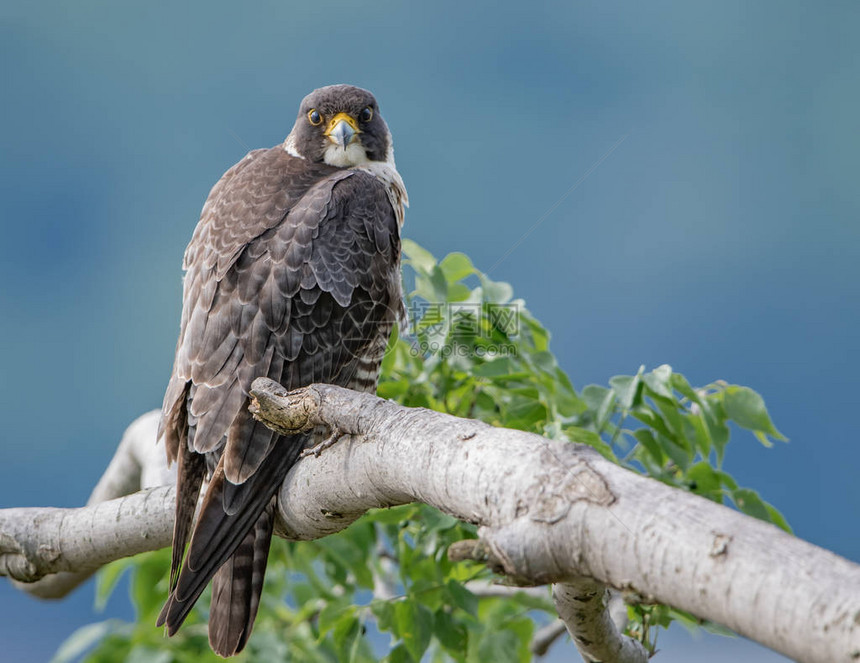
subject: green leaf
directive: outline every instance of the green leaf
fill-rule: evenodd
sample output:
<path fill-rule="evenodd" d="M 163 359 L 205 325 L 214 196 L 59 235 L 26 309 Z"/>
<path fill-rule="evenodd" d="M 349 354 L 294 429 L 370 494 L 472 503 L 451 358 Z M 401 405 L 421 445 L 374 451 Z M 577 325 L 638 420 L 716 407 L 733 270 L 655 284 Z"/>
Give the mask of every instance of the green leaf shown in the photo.
<path fill-rule="evenodd" d="M 793 530 L 789 525 L 782 513 L 770 504 L 765 502 L 765 506 L 768 512 L 770 522 L 774 524 L 790 534 L 793 534 Z"/>
<path fill-rule="evenodd" d="M 144 646 L 138 646 L 133 648 L 124 663 L 170 663 L 173 657 L 170 651 L 162 650 L 160 651 L 154 647 Z"/>
<path fill-rule="evenodd" d="M 669 365 L 663 364 L 649 373 L 643 375 L 642 379 L 651 391 L 655 394 L 670 400 L 674 400 L 674 395 L 672 389 L 672 370 Z"/>
<path fill-rule="evenodd" d="M 534 622 L 530 619 L 526 617 L 519 618 L 510 620 L 505 626 L 507 632 L 511 633 L 517 636 L 518 641 L 517 654 L 519 663 L 530 663 L 532 660 L 532 654 L 530 648 L 535 628 Z"/>
<path fill-rule="evenodd" d="M 564 431 L 570 441 L 585 444 L 594 447 L 605 445 L 605 444 L 598 434 L 592 431 L 576 426 L 569 426 L 564 429 Z"/>
<path fill-rule="evenodd" d="M 166 597 L 166 586 L 161 587 L 162 581 L 166 580 L 170 565 L 169 556 L 169 549 L 143 554 L 137 556 L 131 582 L 131 592 L 135 605 L 138 619 L 154 618 L 159 612 Z"/>
<path fill-rule="evenodd" d="M 722 463 L 725 452 L 725 448 L 729 440 L 730 434 L 729 428 L 723 421 L 717 420 L 709 416 L 705 416 L 705 422 L 717 456 L 718 463 Z"/>
<path fill-rule="evenodd" d="M 640 406 L 631 411 L 632 416 L 640 421 L 653 430 L 654 433 L 661 434 L 667 437 L 675 437 L 670 428 L 659 413 L 652 410 L 648 407 Z"/>
<path fill-rule="evenodd" d="M 711 446 L 711 439 L 709 430 L 702 414 L 695 414 L 691 413 L 684 416 L 686 425 L 685 432 L 690 433 L 689 437 L 693 439 L 696 447 L 704 458 L 710 454 Z"/>
<path fill-rule="evenodd" d="M 768 444 L 767 436 L 783 441 L 787 439 L 776 429 L 771 420 L 761 396 L 751 388 L 734 385 L 730 385 L 723 391 L 723 401 L 726 413 L 728 417 L 742 427 L 763 434 L 759 438 L 763 443 Z"/>
<path fill-rule="evenodd" d="M 320 635 L 323 636 L 335 627 L 342 621 L 353 617 L 355 610 L 354 606 L 350 605 L 342 605 L 335 603 L 327 603 L 319 613 L 318 624 Z"/>
<path fill-rule="evenodd" d="M 412 660 L 408 651 L 403 643 L 400 643 L 395 646 L 384 660 L 387 663 L 411 663 Z"/>
<path fill-rule="evenodd" d="M 464 624 L 458 622 L 447 612 L 442 608 L 435 613 L 434 632 L 437 638 L 444 648 L 454 655 L 465 655 L 468 643 L 468 633 Z"/>
<path fill-rule="evenodd" d="M 565 426 L 562 430 L 567 439 L 572 442 L 585 444 L 595 449 L 606 458 L 617 464 L 619 462 L 612 449 L 600 436 L 592 431 L 576 426 Z"/>
<path fill-rule="evenodd" d="M 549 333 L 525 308 L 525 303 L 521 300 L 516 300 L 510 303 L 518 308 L 518 320 L 520 327 L 520 332 L 524 337 L 523 346 L 532 348 L 537 351 L 542 351 L 548 349 Z"/>
<path fill-rule="evenodd" d="M 686 379 L 682 374 L 673 372 L 671 375 L 671 386 L 684 396 L 701 407 L 704 407 L 700 395 L 694 390 Z"/>
<path fill-rule="evenodd" d="M 401 242 L 401 247 L 403 252 L 407 257 L 412 267 L 418 272 L 429 274 L 436 265 L 437 262 L 434 256 L 428 251 L 420 246 L 412 240 L 404 238 Z"/>
<path fill-rule="evenodd" d="M 732 499 L 740 510 L 746 514 L 767 522 L 771 522 L 770 513 L 765 504 L 756 491 L 744 488 L 740 488 L 732 491 Z"/>
<path fill-rule="evenodd" d="M 659 412 L 670 431 L 669 437 L 676 441 L 679 445 L 685 448 L 692 449 L 692 444 L 684 437 L 684 419 L 676 401 L 666 399 L 650 393 L 651 399 Z"/>
<path fill-rule="evenodd" d="M 380 631 L 384 632 L 393 630 L 394 626 L 394 604 L 392 601 L 377 599 L 371 602 L 370 606 L 372 612 L 376 618 L 378 627 Z"/>
<path fill-rule="evenodd" d="M 569 417 L 584 412 L 587 408 L 586 404 L 579 397 L 576 392 L 567 375 L 557 366 L 553 373 L 557 387 L 556 404 L 560 415 L 564 417 Z"/>
<path fill-rule="evenodd" d="M 609 382 L 616 394 L 618 404 L 623 410 L 628 411 L 633 407 L 638 391 L 640 385 L 642 368 L 635 376 L 616 376 L 610 379 Z"/>
<path fill-rule="evenodd" d="M 333 630 L 333 641 L 339 652 L 339 660 L 344 663 L 348 663 L 354 660 L 357 649 L 357 640 L 361 634 L 361 626 L 359 621 L 353 614 L 340 618 Z"/>
<path fill-rule="evenodd" d="M 507 357 L 501 357 L 488 361 L 474 368 L 473 375 L 480 377 L 495 378 L 503 377 L 506 380 L 520 378 L 526 378 L 530 375 L 525 371 L 519 370 L 519 364 L 514 359 Z"/>
<path fill-rule="evenodd" d="M 86 663 L 114 663 L 118 661 L 124 661 L 131 656 L 134 648 L 132 641 L 132 636 L 134 629 L 134 625 L 128 624 L 118 628 L 99 642 L 93 650 L 82 659 Z M 203 663 L 207 660 L 212 660 L 200 656 L 198 661 L 192 663 Z M 185 659 L 178 663 L 186 663 Z M 138 631 L 142 627 L 138 626 Z"/>
<path fill-rule="evenodd" d="M 457 282 L 476 272 L 470 259 L 465 254 L 458 252 L 454 252 L 449 254 L 441 261 L 440 266 L 449 284 Z"/>
<path fill-rule="evenodd" d="M 518 398 L 513 400 L 511 404 L 507 409 L 508 418 L 505 424 L 506 427 L 521 430 L 532 431 L 537 430 L 540 424 L 546 420 L 547 414 L 545 406 L 538 401 L 526 398 Z"/>
<path fill-rule="evenodd" d="M 684 470 L 689 466 L 692 459 L 692 455 L 691 450 L 678 442 L 677 438 L 667 436 L 658 433 L 657 440 L 661 448 L 677 466 Z"/>
<path fill-rule="evenodd" d="M 510 631 L 500 631 L 496 632 L 488 631 L 483 634 L 477 649 L 477 657 L 470 657 L 470 661 L 500 663 L 519 663 L 518 649 L 520 642 L 516 634 Z"/>
<path fill-rule="evenodd" d="M 100 622 L 89 624 L 78 628 L 63 642 L 52 659 L 50 663 L 67 663 L 74 660 L 110 633 L 116 622 L 112 619 Z"/>
<path fill-rule="evenodd" d="M 509 283 L 503 282 L 496 282 L 491 280 L 481 273 L 480 278 L 482 284 L 483 296 L 484 301 L 494 304 L 505 304 L 509 302 L 513 295 L 513 290 Z"/>
<path fill-rule="evenodd" d="M 637 429 L 633 434 L 635 438 L 639 441 L 652 458 L 657 465 L 662 467 L 665 462 L 666 457 L 651 430 L 647 429 Z"/>
<path fill-rule="evenodd" d="M 433 304 L 443 304 L 447 301 L 448 293 L 448 286 L 447 281 L 441 269 L 437 266 L 433 266 L 426 276 L 419 275 L 416 279 L 416 295 Z"/>
<path fill-rule="evenodd" d="M 400 524 L 414 517 L 416 512 L 416 506 L 413 504 L 408 504 L 385 508 L 374 509 L 369 512 L 374 522 L 385 524 Z"/>
<path fill-rule="evenodd" d="M 473 616 L 477 616 L 478 602 L 477 597 L 460 583 L 454 580 L 448 580 L 445 587 L 446 591 L 446 595 L 451 605 L 462 609 Z"/>
<path fill-rule="evenodd" d="M 462 302 L 471 298 L 472 291 L 469 287 L 461 283 L 449 283 L 448 290 L 448 301 L 453 302 Z"/>
<path fill-rule="evenodd" d="M 422 519 L 424 524 L 425 532 L 429 530 L 447 530 L 453 528 L 461 521 L 434 508 L 422 509 Z"/>
<path fill-rule="evenodd" d="M 616 396 L 614 391 L 598 385 L 587 385 L 582 392 L 582 398 L 586 404 L 589 411 L 593 413 L 596 427 L 599 432 L 603 427 L 611 412 Z"/>
<path fill-rule="evenodd" d="M 513 604 L 529 608 L 529 609 L 546 611 L 550 614 L 554 614 L 555 610 L 552 601 L 551 592 L 547 586 L 545 595 L 528 593 L 526 587 L 520 591 L 516 591 L 506 600 Z M 512 627 L 516 631 L 525 628 L 524 624 L 515 622 L 508 622 L 508 627 Z M 530 624 L 531 620 L 525 620 Z"/>
<path fill-rule="evenodd" d="M 96 593 L 94 606 L 96 610 L 100 612 L 104 610 L 108 600 L 115 589 L 117 583 L 124 573 L 134 566 L 134 558 L 130 557 L 117 560 L 103 567 L 99 571 L 96 576 Z"/>
<path fill-rule="evenodd" d="M 742 512 L 756 518 L 776 525 L 789 533 L 792 533 L 791 529 L 783 516 L 776 508 L 762 500 L 758 493 L 754 490 L 743 488 L 737 488 L 731 492 L 733 501 Z"/>
<path fill-rule="evenodd" d="M 730 492 L 735 490 L 739 487 L 733 477 L 727 473 L 717 470 L 716 472 L 723 486 L 725 486 Z"/>
<path fill-rule="evenodd" d="M 295 638 L 291 638 L 289 645 L 282 632 L 274 630 L 263 630 L 258 627 L 249 643 L 249 651 L 248 660 L 269 662 L 290 660 L 290 647 L 295 648 Z M 195 657 L 188 663 L 197 663 L 201 657 Z"/>
<path fill-rule="evenodd" d="M 691 483 L 690 487 L 692 491 L 715 501 L 721 502 L 722 488 L 722 483 L 719 475 L 716 470 L 706 462 L 702 461 L 693 465 L 687 470 L 686 475 L 687 480 Z"/>
<path fill-rule="evenodd" d="M 394 613 L 396 632 L 402 640 L 414 661 L 420 661 L 430 642 L 433 630 L 434 620 L 433 613 L 415 600 L 406 599 L 396 603 Z"/>

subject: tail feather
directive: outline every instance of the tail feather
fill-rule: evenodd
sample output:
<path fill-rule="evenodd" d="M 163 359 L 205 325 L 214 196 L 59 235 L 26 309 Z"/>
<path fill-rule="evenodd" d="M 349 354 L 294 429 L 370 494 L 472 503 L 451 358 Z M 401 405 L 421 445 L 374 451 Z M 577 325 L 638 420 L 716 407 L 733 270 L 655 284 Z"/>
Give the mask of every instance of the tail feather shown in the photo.
<path fill-rule="evenodd" d="M 183 478 L 177 484 L 177 492 L 170 577 L 170 590 L 175 588 L 181 563 L 187 542 L 190 534 L 201 486 L 206 470 L 204 456 L 190 451 L 185 444 L 179 449 L 178 476 Z"/>
<path fill-rule="evenodd" d="M 214 652 L 223 657 L 231 656 L 242 650 L 247 642 L 253 626 L 260 600 L 274 521 L 274 499 L 268 506 L 233 554 L 218 570 L 213 579 L 213 589 L 209 620 L 209 641 Z"/>
<path fill-rule="evenodd" d="M 261 599 L 270 546 L 274 528 L 275 510 L 277 501 L 274 497 L 269 507 L 256 523 L 255 548 L 251 579 L 252 587 L 249 614 L 249 627 L 246 632 L 245 641 L 250 634 L 251 627 L 255 619 Z"/>
<path fill-rule="evenodd" d="M 259 510 L 248 510 L 233 517 L 227 516 L 220 508 L 224 483 L 223 465 L 220 461 L 210 482 L 191 540 L 174 587 L 157 620 L 157 626 L 166 625 L 169 637 L 176 633 L 211 579 L 242 542 L 272 495 L 268 495 Z"/>
<path fill-rule="evenodd" d="M 223 571 L 224 583 L 218 592 L 224 593 L 227 580 L 250 573 L 251 592 L 248 596 L 247 627 L 236 643 L 246 641 L 257 609 L 267 555 L 259 553 L 264 543 L 267 554 L 272 531 L 274 512 L 274 498 L 289 469 L 297 460 L 308 439 L 307 435 L 281 437 L 257 471 L 242 484 L 234 485 L 225 478 L 223 456 L 218 464 L 208 486 L 193 534 L 172 591 L 159 616 L 157 624 L 167 626 L 168 634 L 173 635 L 179 628 L 210 580 L 226 562 L 235 570 Z M 241 493 L 240 506 L 235 512 L 227 513 L 224 508 L 224 494 L 235 491 Z M 230 559 L 242 547 L 238 559 Z M 253 554 L 248 555 L 248 545 L 252 546 Z M 252 561 L 249 570 L 247 561 L 248 557 Z M 231 586 L 230 592 L 238 591 Z"/>

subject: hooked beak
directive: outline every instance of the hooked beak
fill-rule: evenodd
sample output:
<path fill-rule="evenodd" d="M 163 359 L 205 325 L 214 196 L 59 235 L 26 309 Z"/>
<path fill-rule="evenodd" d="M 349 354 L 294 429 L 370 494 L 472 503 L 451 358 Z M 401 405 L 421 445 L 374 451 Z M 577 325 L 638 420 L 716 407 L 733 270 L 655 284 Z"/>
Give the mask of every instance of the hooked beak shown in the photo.
<path fill-rule="evenodd" d="M 330 121 L 325 134 L 334 144 L 340 146 L 344 151 L 360 131 L 354 118 L 346 113 L 338 113 Z"/>

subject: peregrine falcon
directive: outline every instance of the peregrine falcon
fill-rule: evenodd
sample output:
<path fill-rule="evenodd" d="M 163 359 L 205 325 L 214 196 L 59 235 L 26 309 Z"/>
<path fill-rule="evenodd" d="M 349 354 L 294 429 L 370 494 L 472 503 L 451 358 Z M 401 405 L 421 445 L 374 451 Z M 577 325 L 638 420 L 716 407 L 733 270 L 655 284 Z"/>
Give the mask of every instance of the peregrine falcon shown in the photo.
<path fill-rule="evenodd" d="M 178 481 L 169 596 L 157 622 L 174 635 L 211 578 L 213 586 L 208 635 L 213 651 L 224 657 L 240 652 L 247 643 L 258 608 L 274 522 L 278 487 L 305 447 L 323 440 L 326 431 L 280 436 L 252 418 L 248 410 L 250 385 L 255 378 L 266 375 L 292 390 L 319 381 L 363 391 L 375 391 L 380 365 L 393 325 L 404 316 L 400 270 L 400 229 L 408 201 L 403 182 L 395 167 L 391 135 L 372 93 L 347 84 L 318 88 L 302 100 L 296 121 L 284 144 L 252 151 L 224 174 L 210 192 L 185 255 L 183 309 L 173 371 L 164 398 L 159 432 L 170 462 L 178 461 Z M 200 492 L 208 477 L 199 516 L 193 520 Z"/>

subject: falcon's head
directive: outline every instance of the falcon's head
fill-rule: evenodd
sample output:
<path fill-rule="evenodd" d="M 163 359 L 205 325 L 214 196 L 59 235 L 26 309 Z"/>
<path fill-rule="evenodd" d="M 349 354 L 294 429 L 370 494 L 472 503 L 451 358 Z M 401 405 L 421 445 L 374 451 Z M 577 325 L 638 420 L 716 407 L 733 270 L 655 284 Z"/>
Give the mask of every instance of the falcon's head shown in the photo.
<path fill-rule="evenodd" d="M 368 91 L 354 86 L 341 84 L 319 88 L 305 97 L 301 104 L 296 122 L 285 143 L 285 149 L 294 156 L 339 167 L 352 167 L 372 162 L 387 162 L 393 165 L 393 151 L 391 135 L 385 122 L 381 116 L 374 96 Z"/>

